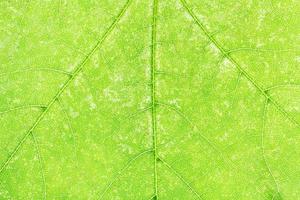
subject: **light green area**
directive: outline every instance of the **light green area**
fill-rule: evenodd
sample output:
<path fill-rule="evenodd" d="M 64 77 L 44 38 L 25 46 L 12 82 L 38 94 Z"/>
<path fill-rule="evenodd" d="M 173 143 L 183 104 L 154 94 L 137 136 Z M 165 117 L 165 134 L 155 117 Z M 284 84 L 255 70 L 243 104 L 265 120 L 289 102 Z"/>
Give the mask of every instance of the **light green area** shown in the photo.
<path fill-rule="evenodd" d="M 154 200 L 300 200 L 300 49 L 299 45 L 300 3 L 294 0 L 200 0 L 85 0 L 27 1 L 0 1 L 0 200 Z"/>

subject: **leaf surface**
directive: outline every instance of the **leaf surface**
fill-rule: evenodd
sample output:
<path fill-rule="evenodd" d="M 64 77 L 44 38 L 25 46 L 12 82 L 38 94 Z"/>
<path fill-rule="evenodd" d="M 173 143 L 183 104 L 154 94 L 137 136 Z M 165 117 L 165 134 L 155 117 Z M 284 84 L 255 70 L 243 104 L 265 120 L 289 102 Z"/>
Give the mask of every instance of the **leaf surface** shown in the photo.
<path fill-rule="evenodd" d="M 125 0 L 111 1 L 0 1 L 0 179 L 0 199 L 93 199 L 97 200 L 138 199 L 152 200 L 185 199 L 217 200 L 221 199 L 258 200 L 294 200 L 300 198 L 300 129 L 299 12 L 300 2 L 290 0 L 278 1 L 273 0 L 257 1 L 137 0 Z"/>

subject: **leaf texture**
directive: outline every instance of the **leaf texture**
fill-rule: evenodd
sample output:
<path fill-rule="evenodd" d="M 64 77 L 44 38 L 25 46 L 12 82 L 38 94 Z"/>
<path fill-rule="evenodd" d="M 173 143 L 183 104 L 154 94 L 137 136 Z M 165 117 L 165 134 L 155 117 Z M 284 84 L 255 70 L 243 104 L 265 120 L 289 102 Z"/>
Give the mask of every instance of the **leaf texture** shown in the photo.
<path fill-rule="evenodd" d="M 0 200 L 39 199 L 151 200 L 180 200 L 184 199 L 221 200 L 291 200 L 300 199 L 300 128 L 299 13 L 300 5 L 298 1 L 288 0 L 239 1 L 155 0 L 138 0 L 90 1 L 0 1 L 0 26 Z"/>

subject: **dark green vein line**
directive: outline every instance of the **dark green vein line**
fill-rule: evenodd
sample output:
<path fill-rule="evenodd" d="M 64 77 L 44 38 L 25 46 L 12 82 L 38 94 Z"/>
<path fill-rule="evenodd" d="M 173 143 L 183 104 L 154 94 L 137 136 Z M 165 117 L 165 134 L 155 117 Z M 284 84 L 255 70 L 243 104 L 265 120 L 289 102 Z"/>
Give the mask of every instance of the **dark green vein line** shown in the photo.
<path fill-rule="evenodd" d="M 278 110 L 289 120 L 293 123 L 299 127 L 300 127 L 300 123 L 293 118 L 290 114 L 286 112 L 282 106 L 270 96 L 267 91 L 254 80 L 239 64 L 234 58 L 230 56 L 229 52 L 224 49 L 221 44 L 219 44 L 216 40 L 209 32 L 205 27 L 200 21 L 192 10 L 187 3 L 186 0 L 180 0 L 183 6 L 184 7 L 195 22 L 209 39 L 219 50 L 225 58 L 227 58 L 230 62 L 234 64 L 237 69 L 252 83 L 252 85 L 258 89 L 266 99 L 269 99 L 270 103 L 272 103 L 276 108 Z"/>
<path fill-rule="evenodd" d="M 43 160 L 42 155 L 40 151 L 40 150 L 38 142 L 33 133 L 31 133 L 30 136 L 32 137 L 36 151 L 38 159 L 39 165 L 40 170 L 42 178 L 43 194 L 43 199 L 46 200 L 47 198 L 47 191 L 46 180 L 45 176 Z"/>
<path fill-rule="evenodd" d="M 156 102 L 157 107 L 158 106 L 162 106 L 171 111 L 175 111 L 179 116 L 183 118 L 183 120 L 187 122 L 191 127 L 192 128 L 192 132 L 197 133 L 199 133 L 199 136 L 209 145 L 217 152 L 218 152 L 221 158 L 227 163 L 231 166 L 235 168 L 235 167 L 234 163 L 229 160 L 224 156 L 222 151 L 206 137 L 200 132 L 198 126 L 192 122 L 192 120 L 187 117 L 186 114 L 185 114 L 177 108 L 173 106 L 163 102 Z"/>
<path fill-rule="evenodd" d="M 157 200 L 158 198 L 158 184 L 157 165 L 157 129 L 156 108 L 156 81 L 155 76 L 156 62 L 156 35 L 157 29 L 156 31 L 157 26 L 156 19 L 157 18 L 158 0 L 153 0 L 153 9 L 152 24 L 151 45 L 151 102 L 152 106 L 151 109 L 152 129 L 153 148 L 154 160 L 154 192 Z"/>
<path fill-rule="evenodd" d="M 295 88 L 300 89 L 300 84 L 290 83 L 283 83 L 285 84 L 280 84 L 271 86 L 265 89 L 267 91 L 274 90 L 280 88 L 287 88 L 291 87 Z"/>
<path fill-rule="evenodd" d="M 152 195 L 148 200 L 155 200 L 156 199 L 156 195 Z"/>
<path fill-rule="evenodd" d="M 198 199 L 203 199 L 200 195 L 185 179 L 181 174 L 180 176 L 180 173 L 176 170 L 163 159 L 161 158 L 159 158 L 161 162 L 177 176 L 189 189 L 197 198 Z"/>
<path fill-rule="evenodd" d="M 21 74 L 25 72 L 47 72 L 56 73 L 64 75 L 69 75 L 69 76 L 73 75 L 69 72 L 63 70 L 51 68 L 24 68 L 26 69 L 22 69 L 10 72 L 5 73 L 1 73 L 0 76 L 10 75 L 17 74 Z"/>
<path fill-rule="evenodd" d="M 261 137 L 261 149 L 262 153 L 263 161 L 267 169 L 270 176 L 271 176 L 272 180 L 273 181 L 276 188 L 276 194 L 273 195 L 273 196 L 272 200 L 275 196 L 274 195 L 279 194 L 279 186 L 275 178 L 267 161 L 267 159 L 265 153 L 265 145 L 264 141 L 266 128 L 267 119 L 267 115 L 268 109 L 269 101 L 267 98 L 264 103 L 263 113 L 262 120 Z"/>
<path fill-rule="evenodd" d="M 60 99 L 59 97 L 57 100 L 57 101 L 61 110 L 62 113 L 67 123 L 70 130 L 70 133 L 72 137 L 74 156 L 74 162 L 76 163 L 76 167 L 78 167 L 79 164 L 78 157 L 77 143 L 78 139 L 75 133 L 75 130 L 72 125 L 71 120 L 63 103 Z"/>
<path fill-rule="evenodd" d="M 124 173 L 134 162 L 141 158 L 148 153 L 153 151 L 152 149 L 148 149 L 148 150 L 143 151 L 129 160 L 126 164 L 115 176 L 110 182 L 109 180 L 109 182 L 101 193 L 98 199 L 99 200 L 103 199 L 103 198 L 108 191 L 112 186 Z"/>
<path fill-rule="evenodd" d="M 243 51 L 258 52 L 267 52 L 271 53 L 282 52 L 297 52 L 297 50 L 291 49 L 270 49 L 250 47 L 238 47 L 240 48 L 235 48 L 228 50 L 227 49 L 227 54 L 237 52 Z"/>
<path fill-rule="evenodd" d="M 24 135 L 13 151 L 9 156 L 3 165 L 1 166 L 0 173 L 1 174 L 6 167 L 14 156 L 18 151 L 28 137 L 38 125 L 49 111 L 50 109 L 65 90 L 70 84 L 78 75 L 82 70 L 89 59 L 102 44 L 112 31 L 113 31 L 117 24 L 125 13 L 131 2 L 131 0 L 128 0 L 116 18 L 103 35 L 97 42 L 90 52 L 89 52 L 79 65 L 76 67 L 72 74 L 66 81 L 61 88 L 56 94 L 50 101 L 45 108 L 45 110 L 39 115 L 37 119 L 31 127 Z"/>
<path fill-rule="evenodd" d="M 46 108 L 46 105 L 42 105 L 36 104 L 37 105 L 32 104 L 34 105 L 27 105 L 17 106 L 12 108 L 8 108 L 7 110 L 0 111 L 0 115 L 11 112 L 19 110 L 23 110 L 29 108 L 35 108 L 42 109 Z"/>

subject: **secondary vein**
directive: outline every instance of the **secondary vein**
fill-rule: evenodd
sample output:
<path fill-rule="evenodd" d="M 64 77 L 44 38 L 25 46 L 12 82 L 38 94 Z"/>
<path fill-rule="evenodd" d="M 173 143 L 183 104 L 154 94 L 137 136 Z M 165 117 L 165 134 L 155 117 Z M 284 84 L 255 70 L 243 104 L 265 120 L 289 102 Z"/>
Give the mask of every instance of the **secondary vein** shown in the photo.
<path fill-rule="evenodd" d="M 196 23 L 208 38 L 219 50 L 225 58 L 227 58 L 241 73 L 245 77 L 251 82 L 253 86 L 257 88 L 264 97 L 269 100 L 269 102 L 273 104 L 279 112 L 281 112 L 286 118 L 299 127 L 300 127 L 300 123 L 289 114 L 278 102 L 273 99 L 267 91 L 267 90 L 263 88 L 260 84 L 257 83 L 253 77 L 248 74 L 246 70 L 240 66 L 238 62 L 229 54 L 231 52 L 226 51 L 222 45 L 218 43 L 216 39 L 211 35 L 207 29 L 200 21 L 193 11 L 189 6 L 186 0 L 180 0 L 183 6 Z"/>
<path fill-rule="evenodd" d="M 157 129 L 156 108 L 156 79 L 155 75 L 156 63 L 155 56 L 156 58 L 156 34 L 157 22 L 156 24 L 157 10 L 158 4 L 157 0 L 153 0 L 152 26 L 151 43 L 151 103 L 152 105 L 151 110 L 152 128 L 152 132 L 154 160 L 154 190 L 156 199 L 158 199 L 158 189 L 157 160 L 158 159 L 157 152 Z"/>
<path fill-rule="evenodd" d="M 75 78 L 82 70 L 84 66 L 85 66 L 89 59 L 102 44 L 115 27 L 125 13 L 131 2 L 131 0 L 128 0 L 116 18 L 106 31 L 103 36 L 99 39 L 93 48 L 86 56 L 82 61 L 75 69 L 73 72 L 53 98 L 50 101 L 45 108 L 43 112 L 39 115 L 37 119 L 31 127 L 25 134 L 17 145 L 13 151 L 8 157 L 4 164 L 1 166 L 0 173 L 1 174 L 10 162 L 16 153 L 17 153 L 28 137 L 35 129 L 49 111 L 50 109 L 65 90 Z"/>

